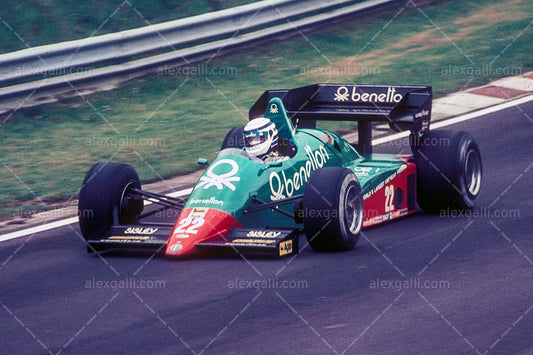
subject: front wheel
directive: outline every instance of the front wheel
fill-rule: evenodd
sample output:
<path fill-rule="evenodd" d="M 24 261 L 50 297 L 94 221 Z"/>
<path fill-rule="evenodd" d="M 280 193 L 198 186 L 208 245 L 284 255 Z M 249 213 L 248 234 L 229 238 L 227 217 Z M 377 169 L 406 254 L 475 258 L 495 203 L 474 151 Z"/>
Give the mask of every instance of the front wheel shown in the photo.
<path fill-rule="evenodd" d="M 85 239 L 91 239 L 92 236 L 107 231 L 113 223 L 115 213 L 119 223 L 132 223 L 136 222 L 137 216 L 143 211 L 143 201 L 128 195 L 128 190 L 135 188 L 140 190 L 141 186 L 139 178 L 134 168 L 129 165 L 109 162 L 95 164 L 87 173 L 84 179 L 80 193 L 78 205 L 79 223 L 81 231 Z"/>
<path fill-rule="evenodd" d="M 361 186 L 355 174 L 349 169 L 338 167 L 327 167 L 316 170 L 312 173 L 306 185 L 302 202 L 302 214 L 305 234 L 310 245 L 315 251 L 333 251 L 353 249 L 358 240 L 363 220 L 363 200 Z"/>

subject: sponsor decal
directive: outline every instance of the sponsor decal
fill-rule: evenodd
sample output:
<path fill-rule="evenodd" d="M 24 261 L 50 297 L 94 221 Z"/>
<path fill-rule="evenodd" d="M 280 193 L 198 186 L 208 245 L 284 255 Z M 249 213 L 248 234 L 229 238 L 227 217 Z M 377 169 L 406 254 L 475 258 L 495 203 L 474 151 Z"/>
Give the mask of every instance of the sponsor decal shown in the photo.
<path fill-rule="evenodd" d="M 422 120 L 421 128 L 421 132 L 425 132 L 429 127 L 429 122 L 428 120 L 424 120 L 423 122 Z"/>
<path fill-rule="evenodd" d="M 151 235 L 158 231 L 158 228 L 151 228 L 133 227 L 128 227 L 124 232 L 124 234 L 144 234 Z"/>
<path fill-rule="evenodd" d="M 151 238 L 148 236 L 112 236 L 107 239 L 109 240 L 117 240 L 130 241 L 134 241 L 138 240 L 141 241 L 148 240 Z"/>
<path fill-rule="evenodd" d="M 300 190 L 308 179 L 313 171 L 323 167 L 330 157 L 326 149 L 322 146 L 313 151 L 310 146 L 306 145 L 304 149 L 308 157 L 303 166 L 293 173 L 294 170 L 291 167 L 288 174 L 292 174 L 288 178 L 284 170 L 281 172 L 281 176 L 276 172 L 272 172 L 269 179 L 271 192 L 271 200 L 274 201 L 284 199 L 292 196 L 295 192 Z"/>
<path fill-rule="evenodd" d="M 371 167 L 362 167 L 358 166 L 352 169 L 358 178 L 360 176 L 367 176 L 371 173 L 373 168 Z"/>
<path fill-rule="evenodd" d="M 180 251 L 182 249 L 182 245 L 180 243 L 176 243 L 172 245 L 171 245 L 169 249 L 174 252 Z"/>
<path fill-rule="evenodd" d="M 239 169 L 238 164 L 234 161 L 229 159 L 222 159 L 211 165 L 204 176 L 201 177 L 199 182 L 195 188 L 196 189 L 203 187 L 203 189 L 208 189 L 214 186 L 219 190 L 222 190 L 225 186 L 235 192 L 236 187 L 232 182 L 240 181 L 240 177 L 234 175 L 236 175 Z M 229 165 L 232 170 L 226 171 L 228 170 L 220 167 L 222 166 L 227 166 Z M 216 169 L 219 173 L 214 173 Z M 227 172 L 220 173 L 220 171 L 225 171 Z"/>
<path fill-rule="evenodd" d="M 269 112 L 273 114 L 275 114 L 279 113 L 279 110 L 277 104 L 272 104 L 271 103 Z"/>
<path fill-rule="evenodd" d="M 189 203 L 192 204 L 210 204 L 222 206 L 224 203 L 223 201 L 219 200 L 218 200 L 214 197 L 212 197 L 208 199 L 195 199 L 189 200 Z"/>
<path fill-rule="evenodd" d="M 334 96 L 334 101 L 343 102 L 347 101 L 356 102 L 381 103 L 397 103 L 401 101 L 403 97 L 402 95 L 396 92 L 396 88 L 392 87 L 388 87 L 386 93 L 357 93 L 357 87 L 353 85 L 352 89 L 351 94 L 349 88 L 345 86 L 340 86 Z"/>
<path fill-rule="evenodd" d="M 408 209 L 406 208 L 404 209 L 386 213 L 383 215 L 377 216 L 364 221 L 363 226 L 364 227 L 372 226 L 373 225 L 391 220 L 402 216 L 407 214 L 408 213 Z"/>
<path fill-rule="evenodd" d="M 383 188 L 386 185 L 390 182 L 395 178 L 403 171 L 408 167 L 405 163 L 398 168 L 398 170 L 393 173 L 389 176 L 383 181 L 377 185 L 365 194 L 363 195 L 363 199 L 366 199 Z"/>
<path fill-rule="evenodd" d="M 252 230 L 247 233 L 247 237 L 256 238 L 276 238 L 281 235 L 281 232 L 270 231 L 260 230 Z"/>
<path fill-rule="evenodd" d="M 269 239 L 235 239 L 231 241 L 230 244 L 233 243 L 252 244 L 271 244 L 276 242 L 275 240 Z"/>
<path fill-rule="evenodd" d="M 193 208 L 188 217 L 195 218 L 205 217 L 209 209 L 207 208 Z"/>
<path fill-rule="evenodd" d="M 333 138 L 327 133 L 322 134 L 319 138 L 319 139 L 325 143 L 331 144 L 333 142 Z"/>
<path fill-rule="evenodd" d="M 281 256 L 289 254 L 293 252 L 293 245 L 292 240 L 290 240 L 280 243 L 279 248 L 279 256 Z"/>
<path fill-rule="evenodd" d="M 182 239 L 186 239 L 190 237 L 188 234 L 176 234 L 172 236 L 175 238 Z"/>
<path fill-rule="evenodd" d="M 427 110 L 423 110 L 415 114 L 414 118 L 419 118 L 429 115 L 429 111 Z"/>

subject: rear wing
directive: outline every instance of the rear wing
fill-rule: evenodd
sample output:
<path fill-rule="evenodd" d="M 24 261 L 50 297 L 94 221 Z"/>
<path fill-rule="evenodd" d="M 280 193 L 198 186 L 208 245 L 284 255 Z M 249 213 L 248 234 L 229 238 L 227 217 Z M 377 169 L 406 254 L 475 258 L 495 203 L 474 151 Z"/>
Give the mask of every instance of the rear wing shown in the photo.
<path fill-rule="evenodd" d="M 302 128 L 315 128 L 317 120 L 344 121 L 357 121 L 359 137 L 358 148 L 362 153 L 372 153 L 372 122 L 387 122 L 391 128 L 397 131 L 410 130 L 413 134 L 420 135 L 429 129 L 432 99 L 432 88 L 428 86 L 402 86 L 368 85 L 315 84 L 288 90 L 271 90 L 265 91 L 252 107 L 249 112 L 249 119 L 263 116 L 271 99 L 276 97 L 281 99 L 289 117 L 295 126 Z"/>

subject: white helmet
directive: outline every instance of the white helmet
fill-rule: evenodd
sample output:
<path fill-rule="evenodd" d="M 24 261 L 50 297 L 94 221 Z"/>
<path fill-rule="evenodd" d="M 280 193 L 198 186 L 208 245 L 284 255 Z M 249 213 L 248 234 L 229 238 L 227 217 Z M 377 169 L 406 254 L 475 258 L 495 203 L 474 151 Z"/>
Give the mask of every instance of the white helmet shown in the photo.
<path fill-rule="evenodd" d="M 244 133 L 245 149 L 249 154 L 262 159 L 277 148 L 278 144 L 278 131 L 274 123 L 267 118 L 261 117 L 260 118 L 256 118 L 248 122 L 244 128 Z"/>

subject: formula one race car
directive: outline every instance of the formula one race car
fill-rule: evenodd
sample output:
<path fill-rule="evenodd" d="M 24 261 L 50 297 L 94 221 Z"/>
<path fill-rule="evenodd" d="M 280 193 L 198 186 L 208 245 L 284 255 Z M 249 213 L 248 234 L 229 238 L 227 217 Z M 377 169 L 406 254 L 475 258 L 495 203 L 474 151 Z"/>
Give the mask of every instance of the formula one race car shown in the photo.
<path fill-rule="evenodd" d="M 432 87 L 316 84 L 289 90 L 267 90 L 250 109 L 249 118 L 266 117 L 277 126 L 280 149 L 284 159 L 266 162 L 247 153 L 243 136 L 243 126 L 230 130 L 223 142 L 221 151 L 196 184 L 186 201 L 142 190 L 138 175 L 131 166 L 112 162 L 95 164 L 85 176 L 79 199 L 79 224 L 90 251 L 123 248 L 139 249 L 146 248 L 173 256 L 185 255 L 201 249 L 231 249 L 238 252 L 268 253 L 279 257 L 297 253 L 299 235 L 303 230 L 311 247 L 317 251 L 349 250 L 355 247 L 361 228 L 379 224 L 414 213 L 419 205 L 425 212 L 434 213 L 444 209 L 471 209 L 481 189 L 482 165 L 480 151 L 472 136 L 466 132 L 430 131 Z M 374 121 L 388 122 L 391 128 L 398 131 L 410 130 L 409 140 L 413 155 L 372 154 L 372 125 Z M 357 121 L 359 143 L 352 145 L 333 132 L 316 128 L 316 120 Z M 143 222 L 149 216 L 168 208 L 179 210 L 179 215 L 175 223 Z M 162 206 L 142 214 L 146 200 Z"/>

